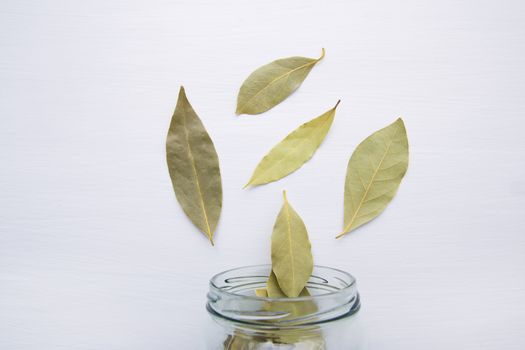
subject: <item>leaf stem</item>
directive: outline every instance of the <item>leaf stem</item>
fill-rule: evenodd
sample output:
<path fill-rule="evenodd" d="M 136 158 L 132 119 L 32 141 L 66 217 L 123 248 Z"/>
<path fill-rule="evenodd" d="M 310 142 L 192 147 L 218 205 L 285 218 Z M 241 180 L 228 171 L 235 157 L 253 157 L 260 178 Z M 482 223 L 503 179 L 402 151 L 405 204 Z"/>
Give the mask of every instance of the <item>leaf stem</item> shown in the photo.
<path fill-rule="evenodd" d="M 322 48 L 322 52 L 321 56 L 317 59 L 317 63 L 318 62 L 324 58 L 325 56 L 325 50 L 326 49 Z"/>

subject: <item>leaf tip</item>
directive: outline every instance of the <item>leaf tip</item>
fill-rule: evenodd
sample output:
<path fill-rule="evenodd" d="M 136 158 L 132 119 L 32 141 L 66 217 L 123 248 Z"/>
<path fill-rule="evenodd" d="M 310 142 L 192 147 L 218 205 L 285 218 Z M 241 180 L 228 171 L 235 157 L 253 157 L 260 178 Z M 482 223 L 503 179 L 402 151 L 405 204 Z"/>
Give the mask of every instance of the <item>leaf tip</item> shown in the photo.
<path fill-rule="evenodd" d="M 404 126 L 404 121 L 402 117 L 403 116 L 398 116 L 398 117 L 393 124 L 400 124 Z"/>
<path fill-rule="evenodd" d="M 286 190 L 283 190 L 283 198 L 286 203 L 287 201 L 287 194 Z"/>
<path fill-rule="evenodd" d="M 178 98 L 183 100 L 187 100 L 187 98 L 184 86 L 181 85 L 179 90 L 179 94 Z"/>
<path fill-rule="evenodd" d="M 336 109 L 340 103 L 342 101 L 339 99 L 333 109 Z"/>
<path fill-rule="evenodd" d="M 404 122 L 404 121 L 400 115 L 393 124 L 397 125 L 403 129 L 406 129 Z"/>
<path fill-rule="evenodd" d="M 320 57 L 319 57 L 317 61 L 318 61 L 322 60 L 325 56 L 325 48 L 322 48 L 322 53 Z"/>

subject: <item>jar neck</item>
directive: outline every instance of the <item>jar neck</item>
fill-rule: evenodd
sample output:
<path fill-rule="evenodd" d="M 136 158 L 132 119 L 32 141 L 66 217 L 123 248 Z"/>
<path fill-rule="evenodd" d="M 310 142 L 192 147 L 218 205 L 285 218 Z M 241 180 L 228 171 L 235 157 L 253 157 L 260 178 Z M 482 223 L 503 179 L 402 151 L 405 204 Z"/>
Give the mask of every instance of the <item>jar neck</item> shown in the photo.
<path fill-rule="evenodd" d="M 256 289 L 265 288 L 267 279 L 271 269 L 271 265 L 259 265 L 240 268 L 223 272 L 213 277 L 210 282 L 210 289 L 208 296 L 207 309 L 212 316 L 220 321 L 261 328 L 305 327 L 349 317 L 357 312 L 360 307 L 360 301 L 354 276 L 342 271 L 326 267 L 315 266 L 311 277 L 306 286 L 311 295 L 297 298 L 270 298 L 258 297 L 254 294 Z"/>

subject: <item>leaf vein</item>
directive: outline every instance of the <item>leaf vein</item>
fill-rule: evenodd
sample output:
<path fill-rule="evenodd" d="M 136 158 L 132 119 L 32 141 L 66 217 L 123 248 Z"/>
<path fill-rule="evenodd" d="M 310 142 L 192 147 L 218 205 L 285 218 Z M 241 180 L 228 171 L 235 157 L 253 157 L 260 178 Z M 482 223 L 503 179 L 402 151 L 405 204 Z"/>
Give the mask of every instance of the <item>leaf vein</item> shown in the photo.
<path fill-rule="evenodd" d="M 213 246 L 214 245 L 211 229 L 209 223 L 207 212 L 205 206 L 199 179 L 194 157 L 189 140 L 188 132 L 186 122 L 186 113 L 183 113 L 183 123 L 186 142 L 188 150 L 188 154 L 192 168 L 195 177 L 195 181 L 198 194 L 202 211 L 204 216 L 207 233 L 209 239 Z"/>
<path fill-rule="evenodd" d="M 285 210 L 287 222 L 289 246 L 290 255 L 291 259 L 291 269 L 292 285 L 294 288 L 296 284 L 295 279 L 295 264 L 293 251 L 292 246 L 292 245 L 291 222 L 289 209 L 289 205 L 287 200 L 285 196 Z"/>

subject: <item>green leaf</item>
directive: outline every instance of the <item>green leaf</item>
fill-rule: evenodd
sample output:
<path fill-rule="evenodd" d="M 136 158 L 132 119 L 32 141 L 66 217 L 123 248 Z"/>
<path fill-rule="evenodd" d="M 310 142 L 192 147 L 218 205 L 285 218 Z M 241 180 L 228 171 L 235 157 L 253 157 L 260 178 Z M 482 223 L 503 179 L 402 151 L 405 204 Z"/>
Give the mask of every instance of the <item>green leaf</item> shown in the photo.
<path fill-rule="evenodd" d="M 402 179 L 407 171 L 409 159 L 409 149 L 407 135 L 403 121 L 400 117 L 392 124 L 372 134 L 357 146 L 348 163 L 345 187 L 344 204 L 344 229 L 336 238 L 340 237 L 377 217 L 386 207 L 395 195 Z"/>
<path fill-rule="evenodd" d="M 313 268 L 313 259 L 311 251 L 311 245 L 308 236 L 307 230 L 303 221 L 287 201 L 286 192 L 283 192 L 284 203 L 279 213 L 273 229 L 271 247 L 272 269 L 276 276 L 279 286 L 286 296 L 291 297 L 297 297 L 302 291 L 311 275 Z M 268 290 L 270 296 L 272 292 Z"/>
<path fill-rule="evenodd" d="M 244 82 L 240 89 L 238 96 L 236 114 L 260 114 L 272 108 L 284 100 L 300 86 L 316 63 L 320 61 L 325 55 L 325 51 L 323 48 L 321 57 L 316 59 L 301 57 L 292 57 L 279 59 L 261 67 L 254 71 Z"/>
<path fill-rule="evenodd" d="M 334 120 L 336 109 L 340 101 L 338 101 L 334 107 L 321 115 L 305 123 L 293 131 L 274 147 L 270 151 L 259 163 L 253 173 L 252 177 L 244 187 L 264 184 L 278 180 L 286 176 L 300 168 L 303 164 L 310 160 L 325 138 Z"/>
<path fill-rule="evenodd" d="M 222 205 L 222 187 L 218 156 L 213 143 L 202 123 L 187 99 L 184 88 L 181 86 L 175 111 L 171 120 L 166 143 L 167 163 L 172 183 L 177 199 L 188 217 L 209 239 L 213 246 L 213 234 L 220 216 Z"/>

